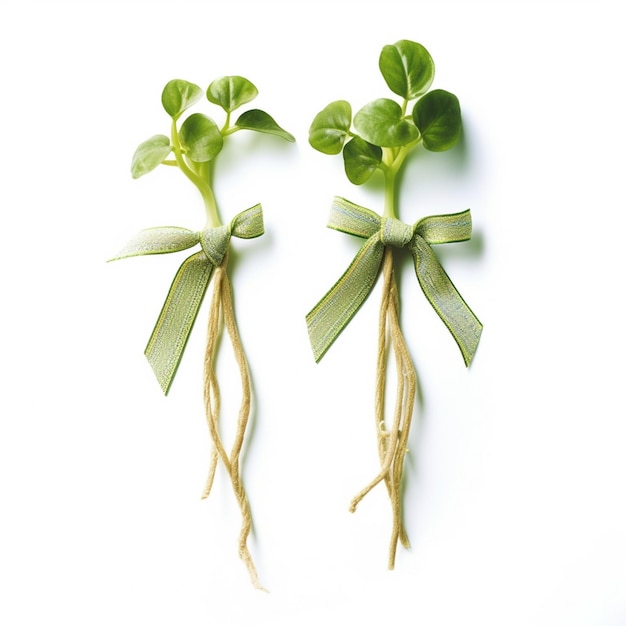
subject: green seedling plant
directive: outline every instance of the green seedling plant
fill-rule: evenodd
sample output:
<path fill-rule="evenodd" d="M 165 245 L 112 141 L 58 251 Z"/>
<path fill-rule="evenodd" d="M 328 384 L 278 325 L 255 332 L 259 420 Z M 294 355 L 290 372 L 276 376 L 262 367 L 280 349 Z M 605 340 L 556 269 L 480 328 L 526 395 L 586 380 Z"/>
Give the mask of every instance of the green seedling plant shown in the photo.
<path fill-rule="evenodd" d="M 203 494 L 206 499 L 211 490 L 218 462 L 222 462 L 229 476 L 242 516 L 242 524 L 239 539 L 239 555 L 246 565 L 253 585 L 262 588 L 247 542 L 251 529 L 251 510 L 241 477 L 240 456 L 251 409 L 251 387 L 247 360 L 239 333 L 234 311 L 231 285 L 227 270 L 231 236 L 249 239 L 262 235 L 264 231 L 262 211 L 260 203 L 243 211 L 226 223 L 222 222 L 214 190 L 213 179 L 216 160 L 229 137 L 243 130 L 265 133 L 292 142 L 294 137 L 278 125 L 270 115 L 259 109 L 245 110 L 234 122 L 231 114 L 257 97 L 258 91 L 252 82 L 240 76 L 225 76 L 213 81 L 205 92 L 196 84 L 180 79 L 170 80 L 162 91 L 162 106 L 171 119 L 169 136 L 161 134 L 153 136 L 139 145 L 131 159 L 132 178 L 139 178 L 161 165 L 177 168 L 199 191 L 204 204 L 205 224 L 200 232 L 179 227 L 159 227 L 143 230 L 123 248 L 113 260 L 136 256 L 176 252 L 199 245 L 201 249 L 186 259 L 177 272 L 147 346 L 145 352 L 164 393 L 168 393 L 202 301 L 211 280 L 212 286 L 204 364 L 204 402 L 208 426 L 213 445 L 207 481 Z M 226 449 L 219 430 L 220 394 L 215 365 L 221 327 L 226 327 L 240 374 L 242 393 L 236 431 L 230 452 Z M 201 111 L 182 116 L 205 96 L 210 103 L 222 109 L 223 123 L 219 125 Z"/>
<path fill-rule="evenodd" d="M 349 268 L 307 316 L 309 334 L 316 362 L 320 360 L 366 299 L 382 272 L 382 297 L 379 320 L 374 413 L 381 467 L 379 473 L 351 500 L 350 509 L 353 513 L 362 499 L 379 483 L 385 483 L 390 498 L 393 520 L 388 562 L 389 569 L 394 569 L 398 542 L 408 549 L 409 541 L 403 521 L 401 488 L 404 462 L 416 397 L 417 379 L 415 368 L 400 326 L 399 295 L 394 268 L 394 249 L 408 248 L 413 257 L 417 279 L 425 295 L 455 339 L 468 366 L 473 358 L 483 326 L 462 299 L 435 256 L 429 245 L 469 240 L 471 233 L 471 218 L 469 210 L 454 214 L 424 217 L 409 226 L 398 219 L 397 194 L 399 175 L 409 155 L 417 151 L 438 152 L 452 149 L 463 133 L 460 106 L 456 96 L 441 89 L 430 90 L 435 74 L 434 60 L 424 46 L 413 41 L 401 40 L 394 44 L 384 46 L 379 57 L 379 69 L 394 98 L 384 97 L 368 103 L 353 114 L 351 104 L 344 100 L 333 101 L 314 117 L 309 133 L 309 142 L 313 148 L 327 155 L 342 154 L 346 177 L 355 185 L 363 185 L 377 172 L 383 176 L 384 200 L 382 215 L 340 197 L 333 200 L 328 227 L 366 239 Z M 388 352 L 395 355 L 397 382 L 395 408 L 389 421 L 385 415 L 385 394 Z"/>

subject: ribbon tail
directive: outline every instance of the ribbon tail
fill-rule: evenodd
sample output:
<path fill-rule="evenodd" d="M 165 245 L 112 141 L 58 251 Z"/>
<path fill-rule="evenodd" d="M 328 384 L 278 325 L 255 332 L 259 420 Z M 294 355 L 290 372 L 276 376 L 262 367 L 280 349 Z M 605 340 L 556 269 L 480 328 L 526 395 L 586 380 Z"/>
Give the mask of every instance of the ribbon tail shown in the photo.
<path fill-rule="evenodd" d="M 163 391 L 167 395 L 181 359 L 190 333 L 212 274 L 214 267 L 208 260 L 204 252 L 200 251 L 187 258 L 181 265 L 173 281 L 151 336 L 145 350 L 145 354 Z"/>
<path fill-rule="evenodd" d="M 376 280 L 382 259 L 384 247 L 377 234 L 368 239 L 361 248 L 348 268 L 335 284 L 307 315 L 306 320 L 311 344 L 316 362 L 320 361 L 323 356 L 356 313 L 371 291 Z"/>
<path fill-rule="evenodd" d="M 413 240 L 411 249 L 414 257 L 416 274 L 421 287 L 426 297 L 453 336 L 462 353 L 466 366 L 470 365 L 476 351 L 482 331 L 483 326 L 458 292 L 429 245 L 417 234 Z"/>

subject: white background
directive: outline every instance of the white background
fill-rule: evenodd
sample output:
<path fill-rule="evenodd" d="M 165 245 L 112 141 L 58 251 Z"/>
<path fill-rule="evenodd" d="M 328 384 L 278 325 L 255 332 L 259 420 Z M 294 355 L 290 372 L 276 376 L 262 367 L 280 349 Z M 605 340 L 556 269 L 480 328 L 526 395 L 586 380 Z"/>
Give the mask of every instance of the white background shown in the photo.
<path fill-rule="evenodd" d="M 0 206 L 1 217 L 0 622 L 9 626 L 44 624 L 90 625 L 419 623 L 426 626 L 499 625 L 623 626 L 626 622 L 626 533 L 623 297 L 624 165 L 624 42 L 618 2 L 392 2 L 75 2 L 3 2 L 0 6 L 1 99 Z M 350 515 L 348 501 L 378 471 L 372 415 L 378 288 L 319 366 L 311 356 L 303 317 L 343 271 L 358 248 L 358 241 L 324 228 L 331 197 L 338 194 L 381 211 L 382 199 L 378 186 L 354 187 L 344 176 L 341 160 L 310 149 L 306 135 L 313 116 L 331 100 L 348 99 L 356 110 L 371 99 L 390 95 L 377 68 L 381 46 L 406 37 L 427 46 L 438 68 L 434 84 L 459 96 L 466 128 L 463 143 L 448 154 L 422 153 L 408 163 L 400 195 L 400 216 L 409 223 L 423 215 L 472 209 L 474 241 L 437 249 L 450 276 L 486 327 L 473 366 L 466 371 L 456 345 L 423 297 L 408 261 L 401 269 L 403 325 L 423 389 L 423 406 L 417 411 L 406 465 L 405 518 L 413 549 L 399 551 L 396 571 L 386 570 L 390 512 L 384 489 L 378 488 Z M 239 513 L 223 471 L 209 500 L 201 501 L 210 444 L 200 397 L 206 301 L 169 397 L 163 398 L 142 351 L 182 254 L 104 263 L 140 228 L 168 224 L 200 229 L 203 210 L 197 191 L 173 168 L 162 168 L 135 182 L 128 171 L 136 144 L 170 127 L 160 104 L 161 88 L 174 76 L 203 85 L 224 74 L 246 75 L 261 91 L 254 105 L 266 110 L 298 138 L 294 145 L 266 135 L 236 134 L 217 165 L 216 190 L 224 218 L 262 201 L 267 233 L 261 240 L 233 241 L 236 310 L 253 377 L 256 408 L 243 471 L 256 525 L 251 548 L 268 594 L 253 590 L 236 553 Z M 237 374 L 227 356 L 220 364 L 226 426 L 236 410 Z"/>

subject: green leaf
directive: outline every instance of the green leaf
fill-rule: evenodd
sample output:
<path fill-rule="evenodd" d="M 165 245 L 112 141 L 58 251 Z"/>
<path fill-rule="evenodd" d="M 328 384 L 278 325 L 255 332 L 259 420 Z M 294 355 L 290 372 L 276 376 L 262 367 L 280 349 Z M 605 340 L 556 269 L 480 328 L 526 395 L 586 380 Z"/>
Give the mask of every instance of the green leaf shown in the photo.
<path fill-rule="evenodd" d="M 461 134 L 462 125 L 460 107 L 457 97 L 445 90 L 433 90 L 418 100 L 413 110 L 413 120 L 421 133 L 424 147 L 431 151 L 443 151 L 453 147 L 457 142 Z"/>
<path fill-rule="evenodd" d="M 368 142 L 377 146 L 390 147 L 398 147 L 406 145 L 416 139 L 419 135 L 416 126 L 410 121 L 402 118 L 402 110 L 399 104 L 390 99 L 380 98 L 367 104 L 355 115 L 354 125 L 359 135 Z"/>
<path fill-rule="evenodd" d="M 221 151 L 223 144 L 223 138 L 218 127 L 214 121 L 208 117 L 200 113 L 196 113 L 189 116 L 182 124 L 180 130 L 180 137 L 181 145 L 185 150 L 190 159 L 196 162 L 206 162 L 211 160 Z"/>
<path fill-rule="evenodd" d="M 315 116 L 309 130 L 309 143 L 315 149 L 326 154 L 337 154 L 341 151 L 348 136 L 352 118 L 352 112 L 350 104 L 346 101 L 340 100 L 331 103 Z"/>
<path fill-rule="evenodd" d="M 136 179 L 153 170 L 169 155 L 172 149 L 169 138 L 163 135 L 155 135 L 138 146 L 133 156 L 131 164 L 131 176 Z"/>
<path fill-rule="evenodd" d="M 182 113 L 196 102 L 202 97 L 202 89 L 197 85 L 181 79 L 175 79 L 168 82 L 162 93 L 162 104 L 167 113 L 175 120 L 179 118 Z"/>
<path fill-rule="evenodd" d="M 251 130 L 276 135 L 285 139 L 293 143 L 296 139 L 288 132 L 279 126 L 271 116 L 262 110 L 254 109 L 242 113 L 235 124 L 238 128 Z"/>
<path fill-rule="evenodd" d="M 392 45 L 384 46 L 379 59 L 379 68 L 389 88 L 395 93 L 408 100 L 413 99 L 426 92 L 434 80 L 434 61 L 424 46 L 418 43 L 406 40 L 401 40 Z"/>
<path fill-rule="evenodd" d="M 347 177 L 354 184 L 360 185 L 367 181 L 379 166 L 382 159 L 382 150 L 380 147 L 367 142 L 359 137 L 355 137 L 345 145 L 343 152 L 344 164 Z"/>
<path fill-rule="evenodd" d="M 251 101 L 258 95 L 258 91 L 254 84 L 245 78 L 238 76 L 226 76 L 213 81 L 209 86 L 206 94 L 209 101 L 222 107 L 228 113 Z"/>

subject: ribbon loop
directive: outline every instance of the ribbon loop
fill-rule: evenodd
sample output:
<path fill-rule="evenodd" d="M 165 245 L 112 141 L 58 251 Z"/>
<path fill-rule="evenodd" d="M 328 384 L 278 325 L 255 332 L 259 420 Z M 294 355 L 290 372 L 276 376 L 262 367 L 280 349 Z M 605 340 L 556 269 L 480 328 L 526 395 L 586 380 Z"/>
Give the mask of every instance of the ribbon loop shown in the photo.
<path fill-rule="evenodd" d="M 184 228 L 167 226 L 165 227 L 157 227 L 142 230 L 121 249 L 114 258 L 108 259 L 111 261 L 137 256 L 169 253 L 183 250 L 195 246 L 199 241 L 199 233 Z"/>
<path fill-rule="evenodd" d="M 409 246 L 414 259 L 417 279 L 426 297 L 453 336 L 461 351 L 465 363 L 468 367 L 477 349 L 483 326 L 457 291 L 429 245 L 467 240 L 471 235 L 471 215 L 469 210 L 454 214 L 425 217 L 411 227 L 394 218 L 380 216 L 372 211 L 341 198 L 334 198 L 328 227 L 367 239 L 346 271 L 306 317 L 312 349 L 316 361 L 320 360 L 349 322 L 370 293 L 376 281 L 386 246 L 402 247 Z"/>
<path fill-rule="evenodd" d="M 332 203 L 328 222 L 327 226 L 332 229 L 363 238 L 368 238 L 380 230 L 381 223 L 381 217 L 376 213 L 364 207 L 355 204 L 341 197 L 335 197 Z"/>
<path fill-rule="evenodd" d="M 241 212 L 232 219 L 230 225 L 231 232 L 233 236 L 244 239 L 249 239 L 258 237 L 264 234 L 264 226 L 262 208 L 260 203 L 254 206 Z"/>
<path fill-rule="evenodd" d="M 419 220 L 415 225 L 415 233 L 419 235 L 429 244 L 436 244 L 458 242 L 470 240 L 472 232 L 471 212 L 467 210 L 459 213 L 426 217 Z"/>

